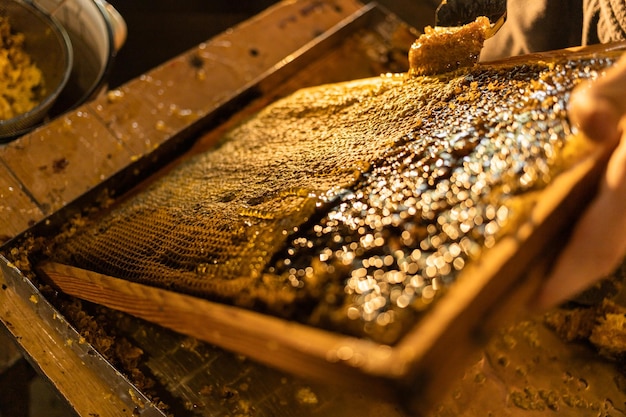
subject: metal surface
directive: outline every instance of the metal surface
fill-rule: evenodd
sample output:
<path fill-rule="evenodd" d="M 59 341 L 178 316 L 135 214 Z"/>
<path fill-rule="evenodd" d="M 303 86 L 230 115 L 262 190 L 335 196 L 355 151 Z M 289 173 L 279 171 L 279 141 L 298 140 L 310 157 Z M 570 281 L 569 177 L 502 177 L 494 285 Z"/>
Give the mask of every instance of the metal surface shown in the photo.
<path fill-rule="evenodd" d="M 436 26 L 452 27 L 464 25 L 474 21 L 477 17 L 484 16 L 488 18 L 492 25 L 492 29 L 489 36 L 493 36 L 506 20 L 507 10 L 507 0 L 443 0 L 436 10 L 436 17 L 435 22 Z"/>
<path fill-rule="evenodd" d="M 0 141 L 6 141 L 25 133 L 44 118 L 59 97 L 69 80 L 73 63 L 73 55 L 72 46 L 68 35 L 65 30 L 56 20 L 45 13 L 31 2 L 9 0 L 0 5 L 0 15 L 7 17 L 12 30 L 16 33 L 22 33 L 25 39 L 24 50 L 32 59 L 35 65 L 41 70 L 45 83 L 45 95 L 41 98 L 41 102 L 28 111 L 6 120 L 0 120 Z"/>
<path fill-rule="evenodd" d="M 103 0 L 32 0 L 37 4 L 64 27 L 70 37 L 75 58 L 71 76 L 66 88 L 51 111 L 51 116 L 55 117 L 79 106 L 103 93 L 107 88 L 109 75 L 114 64 L 117 53 L 126 41 L 127 31 L 126 24 L 123 17 L 110 4 Z"/>

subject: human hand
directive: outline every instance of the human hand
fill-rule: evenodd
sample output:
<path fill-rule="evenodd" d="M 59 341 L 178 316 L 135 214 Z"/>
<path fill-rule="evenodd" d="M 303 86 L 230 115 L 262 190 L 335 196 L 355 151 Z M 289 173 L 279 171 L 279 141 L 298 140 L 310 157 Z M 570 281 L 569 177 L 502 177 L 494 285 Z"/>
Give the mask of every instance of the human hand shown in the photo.
<path fill-rule="evenodd" d="M 626 254 L 626 54 L 601 77 L 594 81 L 587 82 L 576 88 L 570 99 L 569 115 L 572 122 L 593 141 L 606 142 L 608 146 L 616 143 L 615 149 L 611 155 L 597 194 L 575 226 L 569 242 L 558 258 L 546 282 L 532 302 L 534 307 L 545 309 L 556 305 L 575 295 L 614 271 Z"/>

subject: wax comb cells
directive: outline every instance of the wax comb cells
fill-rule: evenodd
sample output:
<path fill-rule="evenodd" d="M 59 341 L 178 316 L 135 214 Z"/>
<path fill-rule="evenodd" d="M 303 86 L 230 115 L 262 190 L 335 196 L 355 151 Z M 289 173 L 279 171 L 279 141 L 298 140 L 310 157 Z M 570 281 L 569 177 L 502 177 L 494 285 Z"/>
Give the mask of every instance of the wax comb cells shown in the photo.
<path fill-rule="evenodd" d="M 166 288 L 248 308 L 336 331 L 394 344 L 458 277 L 465 267 L 513 229 L 532 203 L 535 194 L 572 161 L 563 156 L 576 145 L 565 111 L 570 90 L 581 80 L 592 77 L 614 62 L 609 58 L 557 58 L 549 62 L 513 61 L 506 65 L 482 65 L 434 77 L 410 77 L 400 74 L 303 89 L 271 105 L 227 134 L 222 146 L 189 159 L 150 186 L 58 244 L 53 259 L 109 275 Z"/>

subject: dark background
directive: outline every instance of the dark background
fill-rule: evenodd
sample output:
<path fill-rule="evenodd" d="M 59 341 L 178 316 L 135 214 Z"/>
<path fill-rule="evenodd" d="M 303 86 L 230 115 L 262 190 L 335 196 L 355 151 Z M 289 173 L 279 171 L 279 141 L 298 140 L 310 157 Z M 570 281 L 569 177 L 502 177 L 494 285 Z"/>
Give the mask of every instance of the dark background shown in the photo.
<path fill-rule="evenodd" d="M 114 88 L 144 73 L 158 65 L 239 23 L 255 15 L 278 1 L 267 0 L 246 1 L 238 0 L 222 1 L 192 0 L 108 0 L 125 19 L 128 27 L 128 35 L 125 44 L 118 54 L 108 84 Z M 401 18 L 402 20 L 420 30 L 427 24 L 433 24 L 435 5 L 441 0 L 378 0 L 378 4 Z"/>

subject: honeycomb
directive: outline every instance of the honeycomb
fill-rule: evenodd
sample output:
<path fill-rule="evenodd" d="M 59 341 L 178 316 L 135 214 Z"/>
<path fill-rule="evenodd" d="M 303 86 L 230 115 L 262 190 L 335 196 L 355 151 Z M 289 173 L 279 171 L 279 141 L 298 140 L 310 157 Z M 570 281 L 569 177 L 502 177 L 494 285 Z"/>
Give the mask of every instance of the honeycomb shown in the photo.
<path fill-rule="evenodd" d="M 540 191 L 576 159 L 577 136 L 566 115 L 570 91 L 582 80 L 594 78 L 615 61 L 616 57 L 555 55 L 549 59 L 526 59 L 491 65 L 483 64 L 435 76 L 396 74 L 302 89 L 272 104 L 228 133 L 218 147 L 187 159 L 144 190 L 124 200 L 57 243 L 51 259 L 116 277 L 251 309 L 338 332 L 393 344 L 453 285 L 465 267 L 517 226 Z"/>

